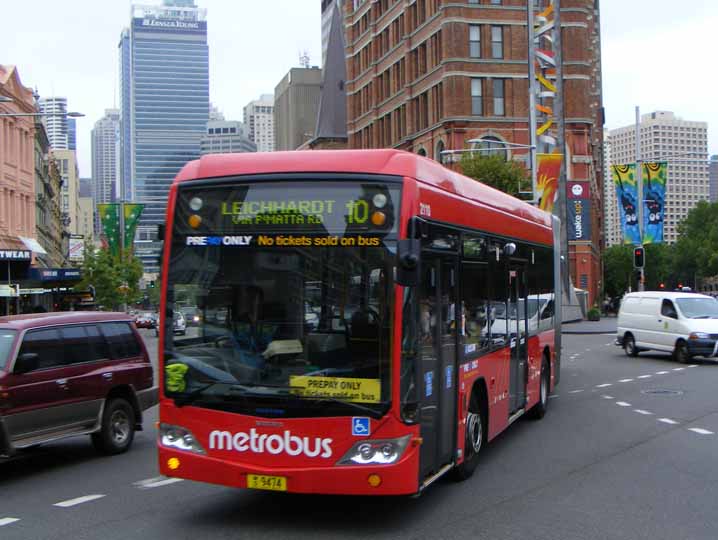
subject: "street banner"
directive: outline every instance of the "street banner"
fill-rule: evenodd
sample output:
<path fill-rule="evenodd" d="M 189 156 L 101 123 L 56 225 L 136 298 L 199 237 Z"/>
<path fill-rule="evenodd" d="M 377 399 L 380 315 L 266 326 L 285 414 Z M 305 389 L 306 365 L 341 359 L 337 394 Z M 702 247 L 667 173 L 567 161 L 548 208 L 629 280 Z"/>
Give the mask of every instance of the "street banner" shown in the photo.
<path fill-rule="evenodd" d="M 569 200 L 574 199 L 590 199 L 590 183 L 585 181 L 567 181 L 567 197 Z"/>
<path fill-rule="evenodd" d="M 667 162 L 643 163 L 643 202 L 644 206 L 643 219 L 643 244 L 658 243 L 663 243 L 664 216 L 667 175 Z"/>
<path fill-rule="evenodd" d="M 132 252 L 136 229 L 141 215 L 144 208 L 144 204 L 136 204 L 126 203 L 124 206 L 124 247 Z"/>
<path fill-rule="evenodd" d="M 567 200 L 568 220 L 568 241 L 591 241 L 591 224 L 590 199 L 582 199 L 576 198 Z"/>
<path fill-rule="evenodd" d="M 120 216 L 119 211 L 120 205 L 116 203 L 105 203 L 97 205 L 101 223 L 107 243 L 111 253 L 115 256 L 119 256 L 120 246 L 120 238 L 119 234 L 120 228 Z"/>
<path fill-rule="evenodd" d="M 537 196 L 539 208 L 552 214 L 558 190 L 558 182 L 563 154 L 543 154 L 539 153 L 537 156 Z"/>
<path fill-rule="evenodd" d="M 638 224 L 638 202 L 636 168 L 634 163 L 627 165 L 612 165 L 612 178 L 615 186 L 618 204 L 621 225 L 623 232 L 623 244 L 631 244 L 640 245 L 641 241 L 640 232 Z"/>

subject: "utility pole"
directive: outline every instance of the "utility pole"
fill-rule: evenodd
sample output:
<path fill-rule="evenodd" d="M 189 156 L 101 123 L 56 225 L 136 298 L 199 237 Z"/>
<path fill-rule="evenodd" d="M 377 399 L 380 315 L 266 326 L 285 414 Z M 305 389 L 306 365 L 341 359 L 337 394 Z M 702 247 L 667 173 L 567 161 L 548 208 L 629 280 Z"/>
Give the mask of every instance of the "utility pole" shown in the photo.
<path fill-rule="evenodd" d="M 637 193 L 638 215 L 639 247 L 643 248 L 643 219 L 644 207 L 642 165 L 640 127 L 640 106 L 635 106 L 635 127 L 636 163 L 635 167 L 637 176 Z M 645 279 L 645 250 L 643 250 L 644 254 L 644 265 L 639 270 L 640 278 L 639 276 L 638 291 L 644 291 L 645 287 L 644 283 Z"/>
<path fill-rule="evenodd" d="M 535 83 L 536 79 L 535 56 L 536 50 L 534 26 L 535 22 L 534 6 L 533 1 L 529 0 L 527 4 L 528 51 L 529 77 L 529 133 L 530 137 L 529 162 L 529 166 L 531 173 L 532 204 L 538 204 L 537 175 L 537 138 L 536 129 L 537 125 L 536 112 L 536 92 Z"/>

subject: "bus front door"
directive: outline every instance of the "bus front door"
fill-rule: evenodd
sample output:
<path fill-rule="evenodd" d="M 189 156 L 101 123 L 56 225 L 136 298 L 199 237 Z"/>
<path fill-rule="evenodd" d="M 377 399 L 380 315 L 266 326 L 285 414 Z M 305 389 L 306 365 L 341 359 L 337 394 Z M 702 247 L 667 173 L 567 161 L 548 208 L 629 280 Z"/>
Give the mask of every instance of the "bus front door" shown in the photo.
<path fill-rule="evenodd" d="M 510 346 L 510 381 L 509 396 L 510 412 L 513 413 L 525 407 L 526 395 L 528 360 L 528 316 L 526 272 L 524 267 L 512 265 L 509 270 L 509 302 L 507 315 Z"/>
<path fill-rule="evenodd" d="M 454 257 L 431 256 L 422 256 L 421 284 L 419 288 L 421 356 L 421 370 L 420 419 L 422 443 L 420 455 L 420 472 L 422 480 L 438 472 L 443 466 L 452 463 L 455 450 L 456 427 L 457 337 L 461 322 L 461 314 L 457 304 L 457 263 Z"/>

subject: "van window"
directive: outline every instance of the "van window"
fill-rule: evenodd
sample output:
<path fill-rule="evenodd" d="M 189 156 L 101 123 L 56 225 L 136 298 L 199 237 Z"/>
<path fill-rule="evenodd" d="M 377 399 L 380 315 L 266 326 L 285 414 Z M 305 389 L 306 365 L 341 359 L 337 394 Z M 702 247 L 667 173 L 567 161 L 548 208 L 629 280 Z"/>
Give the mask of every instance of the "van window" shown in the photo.
<path fill-rule="evenodd" d="M 676 319 L 678 318 L 677 313 L 672 301 L 665 298 L 662 303 L 661 310 L 661 315 L 671 318 Z"/>
<path fill-rule="evenodd" d="M 129 323 L 104 323 L 100 325 L 102 333 L 109 344 L 110 354 L 113 359 L 136 357 L 141 355 L 141 348 L 135 337 L 130 327 Z"/>
<path fill-rule="evenodd" d="M 60 366 L 64 363 L 63 347 L 59 345 L 60 335 L 57 329 L 30 330 L 25 334 L 22 345 L 19 352 L 20 355 L 27 353 L 33 353 L 38 355 L 38 365 L 37 369 L 46 369 Z"/>

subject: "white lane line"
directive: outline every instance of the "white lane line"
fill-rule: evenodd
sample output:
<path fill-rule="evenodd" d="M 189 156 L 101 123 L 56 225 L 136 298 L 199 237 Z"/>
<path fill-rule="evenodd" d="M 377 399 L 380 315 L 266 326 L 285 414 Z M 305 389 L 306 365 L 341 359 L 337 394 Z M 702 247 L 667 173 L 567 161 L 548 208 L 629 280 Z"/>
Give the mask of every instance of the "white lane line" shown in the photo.
<path fill-rule="evenodd" d="M 160 477 L 152 478 L 140 481 L 134 483 L 135 486 L 141 489 L 148 489 L 160 487 L 172 484 L 183 481 L 183 479 L 177 478 L 169 478 L 161 476 Z"/>
<path fill-rule="evenodd" d="M 654 373 L 657 375 L 662 375 L 667 374 L 670 372 L 668 371 L 661 371 Z"/>
<path fill-rule="evenodd" d="M 692 365 L 686 366 L 689 368 L 694 368 L 699 366 L 694 364 Z"/>
<path fill-rule="evenodd" d="M 610 400 L 614 399 L 614 397 L 609 395 L 602 395 L 601 397 L 604 399 Z"/>
<path fill-rule="evenodd" d="M 606 384 L 601 384 L 596 386 L 596 388 L 603 388 L 612 386 L 612 383 L 604 383 Z"/>
<path fill-rule="evenodd" d="M 686 369 L 685 367 L 681 367 L 677 368 L 673 368 L 673 371 L 682 371 Z"/>
<path fill-rule="evenodd" d="M 574 394 L 583 392 L 585 390 L 581 389 L 577 389 L 579 390 L 574 390 L 569 392 L 570 394 Z"/>
<path fill-rule="evenodd" d="M 702 435 L 711 435 L 715 433 L 701 428 L 688 428 L 688 430 Z"/>
<path fill-rule="evenodd" d="M 624 383 L 631 382 L 635 379 L 629 378 L 625 379 L 622 379 L 617 382 Z"/>
<path fill-rule="evenodd" d="M 629 403 L 621 401 L 617 401 L 616 404 L 622 407 L 629 407 L 632 405 Z"/>
<path fill-rule="evenodd" d="M 653 413 L 649 411 L 638 409 L 634 409 L 634 412 L 644 415 L 652 415 Z"/>
<path fill-rule="evenodd" d="M 679 423 L 669 418 L 661 418 L 657 420 L 666 424 L 675 425 Z"/>
<path fill-rule="evenodd" d="M 19 521 L 19 518 L 16 518 L 9 517 L 5 518 L 0 518 L 0 526 L 5 526 L 15 522 Z"/>
<path fill-rule="evenodd" d="M 549 399 L 555 399 L 559 397 L 559 395 L 551 395 L 550 394 Z"/>
<path fill-rule="evenodd" d="M 59 502 L 52 505 L 58 507 L 66 508 L 74 506 L 98 499 L 105 497 L 105 494 L 93 494 Z"/>
<path fill-rule="evenodd" d="M 653 376 L 651 375 L 641 375 L 636 378 L 641 379 L 645 379 L 650 378 Z"/>

